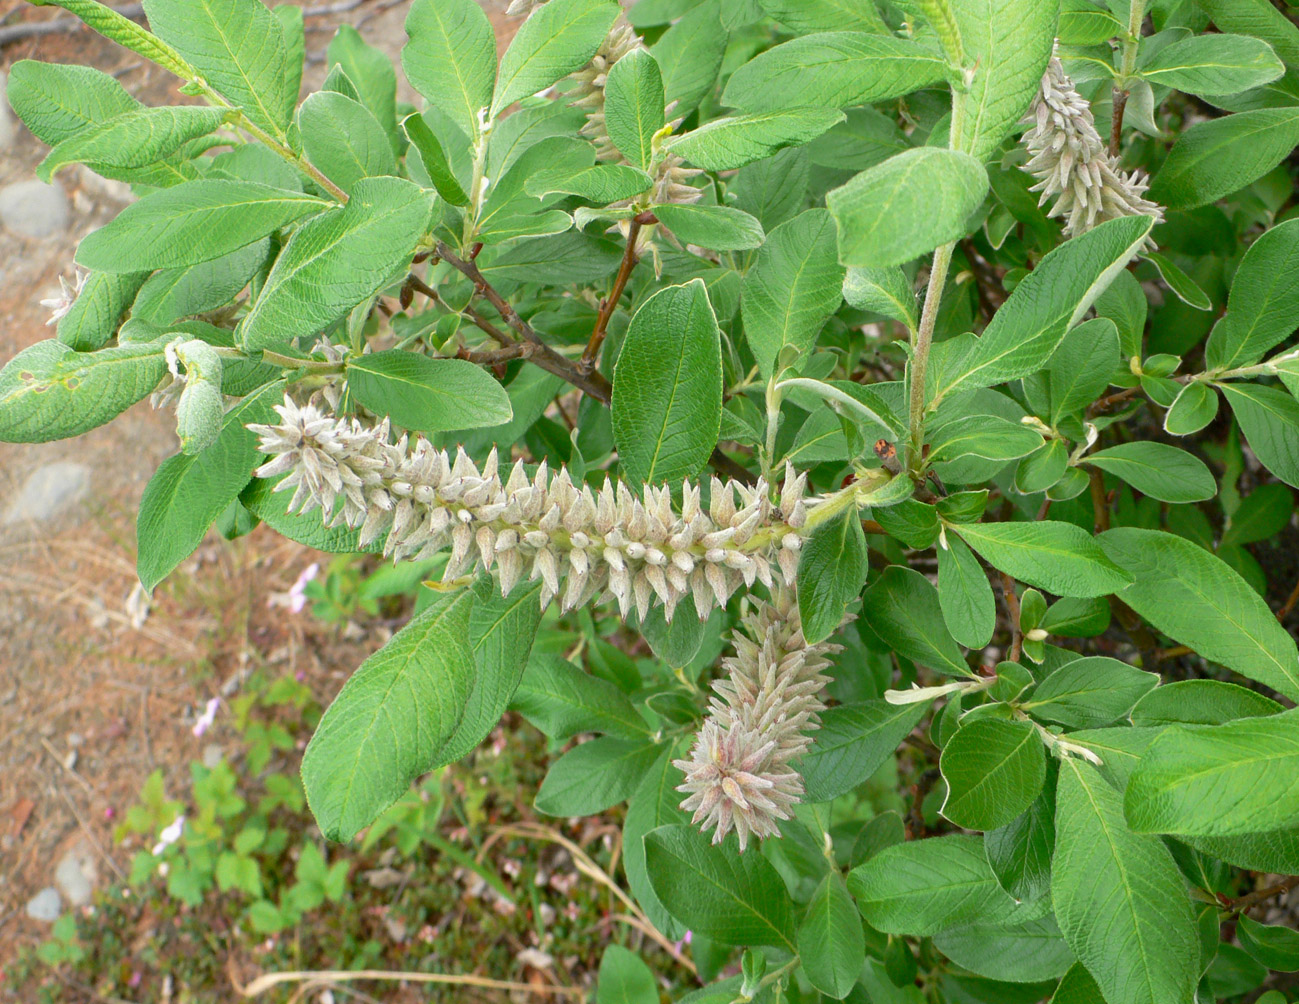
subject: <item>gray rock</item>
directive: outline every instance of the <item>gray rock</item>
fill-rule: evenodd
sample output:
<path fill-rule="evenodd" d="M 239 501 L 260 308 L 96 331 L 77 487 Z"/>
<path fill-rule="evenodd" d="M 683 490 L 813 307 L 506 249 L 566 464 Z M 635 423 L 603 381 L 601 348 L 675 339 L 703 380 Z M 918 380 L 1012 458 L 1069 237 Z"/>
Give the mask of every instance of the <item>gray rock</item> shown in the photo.
<path fill-rule="evenodd" d="M 59 232 L 67 226 L 69 217 L 68 198 L 60 185 L 48 185 L 35 179 L 4 186 L 0 191 L 0 220 L 8 230 L 21 236 L 33 238 L 43 238 Z"/>
<path fill-rule="evenodd" d="M 205 746 L 202 753 L 202 759 L 203 765 L 209 769 L 214 769 L 220 765 L 224 758 L 223 748 L 218 744 L 212 743 Z"/>
<path fill-rule="evenodd" d="M 91 849 L 85 841 L 81 841 L 62 857 L 55 870 L 55 884 L 66 900 L 72 907 L 78 907 L 88 904 L 92 897 L 93 889 L 98 877 L 96 863 Z"/>
<path fill-rule="evenodd" d="M 65 461 L 45 465 L 29 476 L 0 519 L 0 526 L 27 520 L 41 521 L 51 517 L 81 500 L 89 492 L 91 471 L 87 465 Z"/>
<path fill-rule="evenodd" d="M 26 912 L 29 917 L 35 920 L 51 923 L 57 919 L 62 911 L 62 903 L 58 890 L 51 886 L 43 889 L 28 901 L 26 905 Z"/>

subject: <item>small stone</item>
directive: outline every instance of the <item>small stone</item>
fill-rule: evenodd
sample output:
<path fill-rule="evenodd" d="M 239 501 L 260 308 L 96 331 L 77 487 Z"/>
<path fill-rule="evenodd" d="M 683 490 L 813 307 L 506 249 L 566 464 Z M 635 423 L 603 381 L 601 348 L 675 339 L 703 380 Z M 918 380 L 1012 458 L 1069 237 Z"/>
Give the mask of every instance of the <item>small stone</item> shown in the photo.
<path fill-rule="evenodd" d="M 72 732 L 68 734 L 66 741 L 69 747 L 75 749 L 80 747 L 84 744 L 85 740 L 83 735 L 77 732 Z"/>
<path fill-rule="evenodd" d="M 91 470 L 87 465 L 63 460 L 40 467 L 29 476 L 6 510 L 0 524 L 7 525 L 25 520 L 44 521 L 77 503 L 90 491 Z"/>
<path fill-rule="evenodd" d="M 62 763 L 65 768 L 70 771 L 74 769 L 78 761 L 78 753 L 76 749 L 72 749 L 62 758 Z"/>
<path fill-rule="evenodd" d="M 8 230 L 23 237 L 42 238 L 50 236 L 64 229 L 68 225 L 69 211 L 68 199 L 62 187 L 56 184 L 48 185 L 35 179 L 4 186 L 0 191 L 0 220 Z"/>
<path fill-rule="evenodd" d="M 202 755 L 202 762 L 205 767 L 211 770 L 220 765 L 224 758 L 224 752 L 222 748 L 219 744 L 211 743 L 204 747 Z"/>
<path fill-rule="evenodd" d="M 57 919 L 62 911 L 62 903 L 60 895 L 57 889 L 51 886 L 43 889 L 30 899 L 26 905 L 26 913 L 32 919 L 43 922 L 51 923 Z"/>
<path fill-rule="evenodd" d="M 70 905 L 76 907 L 84 906 L 90 902 L 98 875 L 98 871 L 93 853 L 87 842 L 81 841 L 62 857 L 56 868 L 55 875 L 56 886 Z"/>

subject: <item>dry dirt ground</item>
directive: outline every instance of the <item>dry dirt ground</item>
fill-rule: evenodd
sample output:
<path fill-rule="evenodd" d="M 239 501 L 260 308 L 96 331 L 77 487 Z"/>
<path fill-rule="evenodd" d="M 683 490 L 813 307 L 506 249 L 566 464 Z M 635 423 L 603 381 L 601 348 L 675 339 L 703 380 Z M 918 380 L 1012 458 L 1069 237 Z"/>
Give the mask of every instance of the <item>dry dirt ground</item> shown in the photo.
<path fill-rule="evenodd" d="M 178 792 L 190 761 L 223 736 L 220 725 L 201 740 L 189 730 L 196 707 L 256 665 L 283 665 L 285 672 L 305 671 L 322 697 L 329 697 L 375 641 L 341 646 L 330 630 L 266 605 L 269 593 L 286 590 L 314 554 L 261 528 L 233 544 L 212 536 L 155 594 L 148 619 L 135 627 L 126 605 L 135 582 L 135 513 L 143 488 L 159 462 L 176 450 L 173 419 L 143 402 L 113 423 L 74 440 L 40 445 L 0 445 L 0 966 L 48 932 L 48 925 L 28 919 L 24 906 L 38 890 L 53 884 L 57 863 L 69 852 L 82 854 L 100 886 L 125 870 L 130 851 L 113 845 L 111 830 L 152 770 L 162 768 Z M 4 230 L 0 250 L 0 364 L 39 339 L 53 336 L 40 300 L 57 294 L 59 274 L 69 275 L 77 241 L 120 211 L 124 191 L 71 169 L 59 175 L 70 207 L 68 226 L 48 237 L 30 240 Z M 0 69 L 27 58 L 90 64 L 116 76 L 131 93 L 151 105 L 177 100 L 170 76 L 83 28 L 9 43 L 0 50 Z M 364 0 L 349 11 L 308 17 L 308 86 L 324 79 L 324 49 L 338 22 L 356 23 L 368 41 L 397 57 L 408 0 Z M 62 508 L 4 524 L 3 518 L 33 476 L 59 463 L 83 465 L 84 487 Z M 10 142 L 0 144 L 0 186 L 28 180 L 46 149 L 15 120 Z M 59 10 L 0 0 L 0 24 L 11 25 L 65 16 Z M 501 2 L 485 1 L 502 43 L 509 33 Z"/>

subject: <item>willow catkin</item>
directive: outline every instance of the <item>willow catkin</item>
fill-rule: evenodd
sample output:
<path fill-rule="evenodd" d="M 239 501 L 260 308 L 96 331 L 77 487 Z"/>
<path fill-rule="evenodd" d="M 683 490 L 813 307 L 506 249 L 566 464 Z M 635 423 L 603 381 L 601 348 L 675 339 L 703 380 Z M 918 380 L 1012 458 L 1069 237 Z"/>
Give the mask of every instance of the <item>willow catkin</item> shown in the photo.
<path fill-rule="evenodd" d="M 709 713 L 687 758 L 672 761 L 686 776 L 678 791 L 688 793 L 680 808 L 693 812 L 693 823 L 713 832 L 713 843 L 720 843 L 733 828 L 742 852 L 751 836 L 763 838 L 778 834 L 780 821 L 788 818 L 804 792 L 803 780 L 792 764 L 811 745 L 810 731 L 818 727 L 817 713 L 825 708 L 819 696 L 828 680 L 822 671 L 829 666 L 826 656 L 840 647 L 824 642 L 809 645 L 803 637 L 797 604 L 792 590 L 777 588 L 770 602 L 756 599 L 754 609 L 743 617 L 733 637 L 736 653 L 722 662 L 727 675 L 715 683 Z"/>
<path fill-rule="evenodd" d="M 1089 102 L 1078 92 L 1056 56 L 1051 58 L 1027 117 L 1032 127 L 1023 135 L 1023 142 L 1032 156 L 1024 168 L 1040 181 L 1029 190 L 1041 192 L 1041 205 L 1054 198 L 1049 214 L 1064 219 L 1066 237 L 1082 233 L 1109 219 L 1133 215 L 1149 215 L 1162 222 L 1163 209 L 1143 196 L 1148 186 L 1143 172 L 1122 173 L 1119 158 L 1109 155 L 1104 141 L 1097 131 Z"/>

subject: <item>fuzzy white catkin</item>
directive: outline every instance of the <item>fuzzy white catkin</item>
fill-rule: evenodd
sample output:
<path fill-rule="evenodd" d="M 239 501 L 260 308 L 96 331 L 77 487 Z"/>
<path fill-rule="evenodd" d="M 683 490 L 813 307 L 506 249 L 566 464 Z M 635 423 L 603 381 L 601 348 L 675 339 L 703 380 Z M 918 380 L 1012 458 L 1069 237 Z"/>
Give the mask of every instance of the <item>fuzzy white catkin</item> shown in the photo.
<path fill-rule="evenodd" d="M 806 477 L 789 468 L 778 506 L 771 503 L 764 481 L 752 486 L 712 479 L 709 508 L 702 508 L 700 485 L 683 484 L 681 511 L 675 511 L 670 488 L 647 486 L 638 497 L 624 483 L 607 480 L 598 491 L 574 482 L 563 467 L 552 475 L 544 461 L 530 477 L 521 460 L 503 476 L 494 450 L 481 469 L 461 450 L 452 456 L 421 436 L 392 439 L 387 420 L 376 426 L 334 416 L 314 402 L 300 405 L 288 397 L 278 408 L 280 424 L 250 426 L 261 438 L 261 450 L 272 458 L 255 472 L 262 478 L 287 474 L 276 490 L 294 489 L 289 511 L 323 510 L 324 523 L 359 528 L 363 546 L 386 534 L 384 552 L 399 559 L 424 557 L 451 547 L 446 579 L 455 579 L 477 566 L 497 574 L 505 594 L 522 578 L 542 581 L 542 604 L 557 596 L 567 611 L 608 590 L 624 617 L 634 608 L 643 618 L 652 606 L 664 605 L 668 618 L 687 596 L 702 619 L 743 585 L 760 582 L 769 588 L 794 581 L 808 510 L 819 501 L 805 497 Z"/>
<path fill-rule="evenodd" d="M 818 726 L 817 713 L 825 708 L 819 696 L 828 680 L 822 671 L 829 665 L 826 656 L 840 647 L 826 642 L 809 645 L 803 637 L 797 604 L 792 590 L 777 588 L 770 603 L 758 599 L 733 636 L 736 653 L 722 662 L 728 676 L 715 683 L 709 713 L 687 758 L 672 762 L 685 773 L 685 782 L 676 789 L 688 794 L 680 808 L 693 812 L 693 823 L 713 832 L 713 843 L 720 843 L 733 828 L 742 852 L 751 837 L 763 838 L 779 834 L 779 820 L 788 819 L 804 792 L 802 777 L 792 766 L 812 742 L 808 732 Z"/>
<path fill-rule="evenodd" d="M 735 655 L 723 661 L 727 676 L 716 683 L 708 715 L 688 759 L 674 762 L 685 774 L 683 807 L 719 842 L 734 828 L 743 850 L 751 836 L 772 836 L 803 794 L 802 780 L 791 764 L 811 742 L 806 733 L 816 727 L 830 643 L 806 644 L 793 589 L 808 511 L 822 500 L 805 497 L 806 477 L 788 466 L 779 504 L 773 504 L 761 479 L 753 487 L 712 479 L 709 508 L 702 508 L 700 486 L 684 482 L 679 512 L 668 487 L 646 487 L 639 498 L 624 484 L 608 481 L 597 491 L 574 483 L 564 468 L 551 475 L 544 461 L 530 477 L 520 460 L 502 482 L 495 449 L 480 469 L 461 449 L 454 458 L 419 436 L 392 439 L 387 419 L 375 427 L 334 416 L 322 395 L 302 406 L 286 396 L 277 425 L 250 425 L 270 459 L 255 472 L 261 478 L 283 477 L 275 490 L 295 490 L 288 511 L 321 510 L 324 524 L 359 527 L 363 545 L 386 534 L 384 552 L 399 559 L 425 557 L 450 545 L 449 580 L 476 566 L 497 575 L 504 594 L 525 576 L 540 581 L 543 606 L 557 596 L 567 610 L 608 592 L 625 618 L 634 607 L 641 618 L 661 603 L 668 618 L 687 596 L 701 619 L 740 588 L 760 581 L 771 590 L 772 601 L 757 600 L 734 637 Z"/>
<path fill-rule="evenodd" d="M 1040 181 L 1029 190 L 1041 192 L 1041 204 L 1055 198 L 1049 215 L 1064 218 L 1066 237 L 1082 233 L 1109 219 L 1132 215 L 1149 215 L 1162 222 L 1163 208 L 1143 196 L 1148 184 L 1140 171 L 1123 174 L 1118 157 L 1109 155 L 1104 141 L 1097 131 L 1089 102 L 1079 93 L 1057 57 L 1052 56 L 1026 119 L 1031 125 L 1022 140 L 1032 157 L 1024 168 Z"/>

